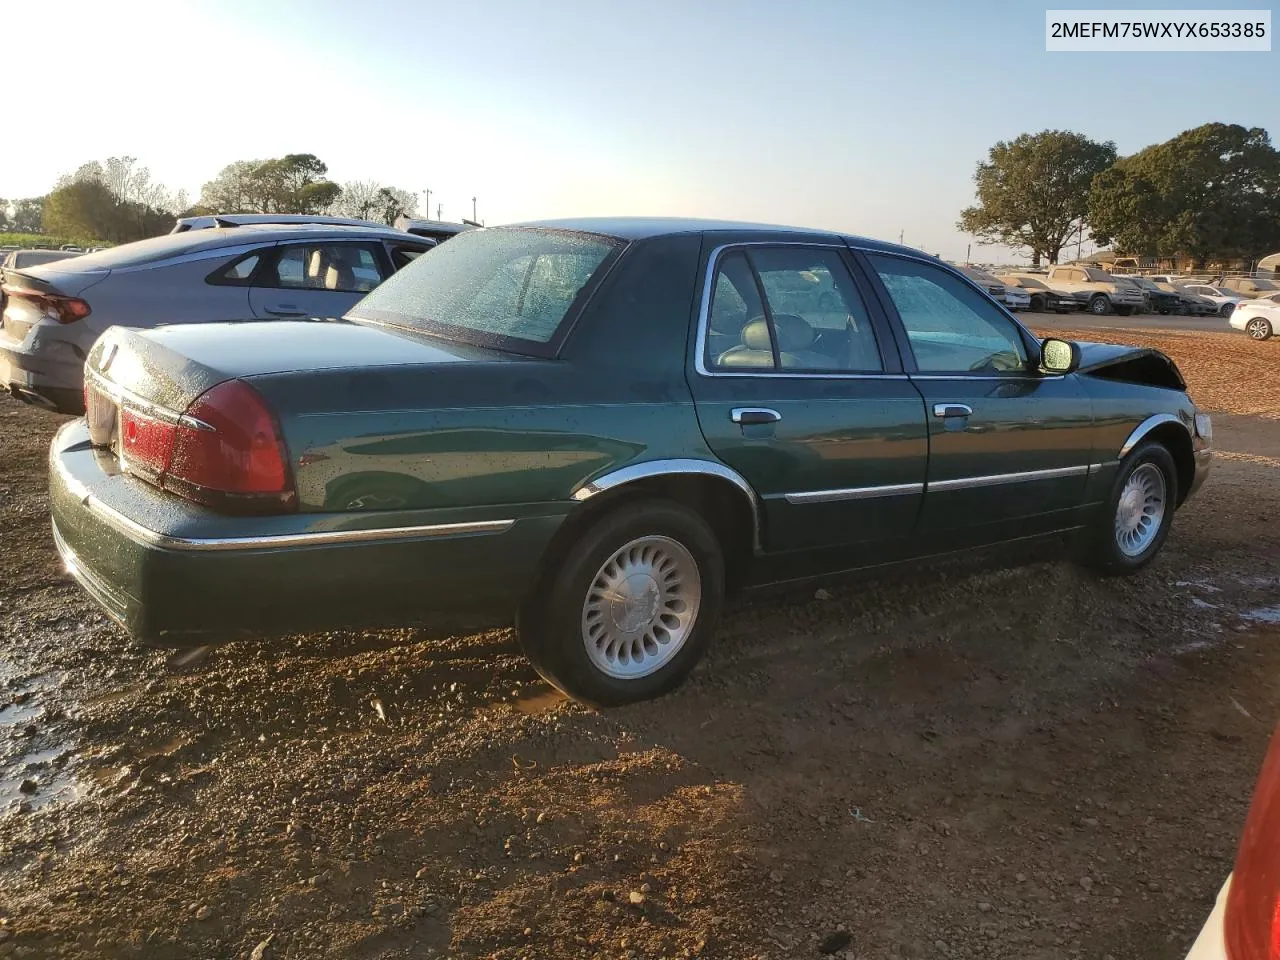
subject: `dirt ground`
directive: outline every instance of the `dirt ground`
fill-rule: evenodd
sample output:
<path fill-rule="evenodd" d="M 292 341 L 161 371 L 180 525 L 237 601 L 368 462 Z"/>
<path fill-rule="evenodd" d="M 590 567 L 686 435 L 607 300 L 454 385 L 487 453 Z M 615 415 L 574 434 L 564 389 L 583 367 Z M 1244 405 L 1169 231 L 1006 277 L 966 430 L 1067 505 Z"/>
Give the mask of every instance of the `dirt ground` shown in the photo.
<path fill-rule="evenodd" d="M 59 418 L 0 399 L 0 956 L 79 958 L 739 957 L 1181 959 L 1229 869 L 1257 768 L 1280 703 L 1280 346 L 1223 334 L 1132 334 L 1173 354 L 1216 424 L 1219 455 L 1208 485 L 1180 514 L 1160 560 L 1134 579 L 1098 580 L 1056 557 L 969 557 L 907 576 L 740 600 L 716 645 L 685 688 L 657 702 L 599 713 L 562 700 L 536 678 L 505 631 L 431 642 L 412 632 L 317 635 L 177 656 L 134 648 L 61 572 L 49 539 L 44 455 Z"/>

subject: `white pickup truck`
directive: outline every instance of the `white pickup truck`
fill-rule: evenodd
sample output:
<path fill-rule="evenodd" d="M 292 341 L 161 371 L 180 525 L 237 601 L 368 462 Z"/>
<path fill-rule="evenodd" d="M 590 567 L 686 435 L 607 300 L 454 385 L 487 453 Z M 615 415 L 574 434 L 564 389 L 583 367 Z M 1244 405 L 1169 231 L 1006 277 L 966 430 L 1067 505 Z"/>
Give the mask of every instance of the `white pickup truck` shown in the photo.
<path fill-rule="evenodd" d="M 1129 284 L 1118 282 L 1116 278 L 1100 268 L 1088 266 L 1055 265 L 1050 268 L 1046 282 L 1055 289 L 1069 294 L 1081 302 L 1088 311 L 1095 315 L 1103 315 L 1114 312 L 1124 316 L 1143 310 L 1144 298 L 1141 290 Z"/>

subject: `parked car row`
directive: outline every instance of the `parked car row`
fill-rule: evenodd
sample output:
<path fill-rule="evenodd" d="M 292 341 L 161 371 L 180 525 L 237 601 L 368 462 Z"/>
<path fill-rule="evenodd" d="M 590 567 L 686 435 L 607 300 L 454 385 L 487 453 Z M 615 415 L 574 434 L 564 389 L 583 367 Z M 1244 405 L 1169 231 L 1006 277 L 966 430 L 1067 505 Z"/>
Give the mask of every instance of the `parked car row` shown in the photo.
<path fill-rule="evenodd" d="M 438 240 L 372 223 L 338 221 L 333 218 L 235 215 L 181 219 L 173 233 L 67 259 L 5 269 L 3 288 L 6 298 L 0 335 L 0 386 L 30 403 L 63 413 L 83 413 L 83 367 L 92 345 L 106 328 L 116 325 L 147 329 L 178 323 L 338 317 L 390 275 L 436 245 Z M 9 257 L 27 257 L 38 252 L 24 250 Z M 54 260 L 56 251 L 38 251 Z"/>

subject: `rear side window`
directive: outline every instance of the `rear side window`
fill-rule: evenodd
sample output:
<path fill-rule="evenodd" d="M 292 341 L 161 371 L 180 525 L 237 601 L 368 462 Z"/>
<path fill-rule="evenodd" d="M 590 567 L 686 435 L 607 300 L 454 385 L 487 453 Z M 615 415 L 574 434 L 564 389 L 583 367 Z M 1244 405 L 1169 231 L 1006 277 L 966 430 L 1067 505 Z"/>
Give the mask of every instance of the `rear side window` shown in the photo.
<path fill-rule="evenodd" d="M 261 253 L 251 253 L 236 259 L 226 266 L 214 272 L 207 278 L 207 282 L 218 285 L 248 285 L 254 273 L 261 262 Z"/>
<path fill-rule="evenodd" d="M 839 252 L 827 248 L 755 246 L 728 254 L 719 264 L 710 310 L 704 362 L 712 370 L 771 370 L 819 373 L 879 372 L 884 368 L 865 307 Z"/>
<path fill-rule="evenodd" d="M 540 356 L 552 355 L 567 332 L 568 322 L 623 245 L 617 240 L 592 234 L 552 230 L 511 228 L 467 231 L 407 266 L 363 300 L 348 316 L 414 327 L 442 337 Z"/>
<path fill-rule="evenodd" d="M 281 247 L 274 263 L 265 272 L 265 276 L 255 282 L 255 286 L 339 292 L 367 292 L 375 288 L 384 279 L 379 261 L 372 247 L 362 244 L 330 243 L 298 244 Z"/>

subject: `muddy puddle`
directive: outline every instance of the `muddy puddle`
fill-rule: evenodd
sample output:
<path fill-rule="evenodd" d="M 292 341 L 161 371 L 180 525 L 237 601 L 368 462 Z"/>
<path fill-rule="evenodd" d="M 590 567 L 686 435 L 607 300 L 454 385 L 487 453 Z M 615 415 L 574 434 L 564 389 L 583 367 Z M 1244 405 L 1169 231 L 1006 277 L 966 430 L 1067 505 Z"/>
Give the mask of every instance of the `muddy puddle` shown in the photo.
<path fill-rule="evenodd" d="M 48 673 L 24 679 L 9 678 L 0 699 L 0 812 L 35 810 L 55 802 L 73 800 L 82 794 L 82 788 L 71 770 L 75 746 L 61 722 L 62 714 L 56 700 L 56 692 L 62 681 L 62 674 Z"/>

